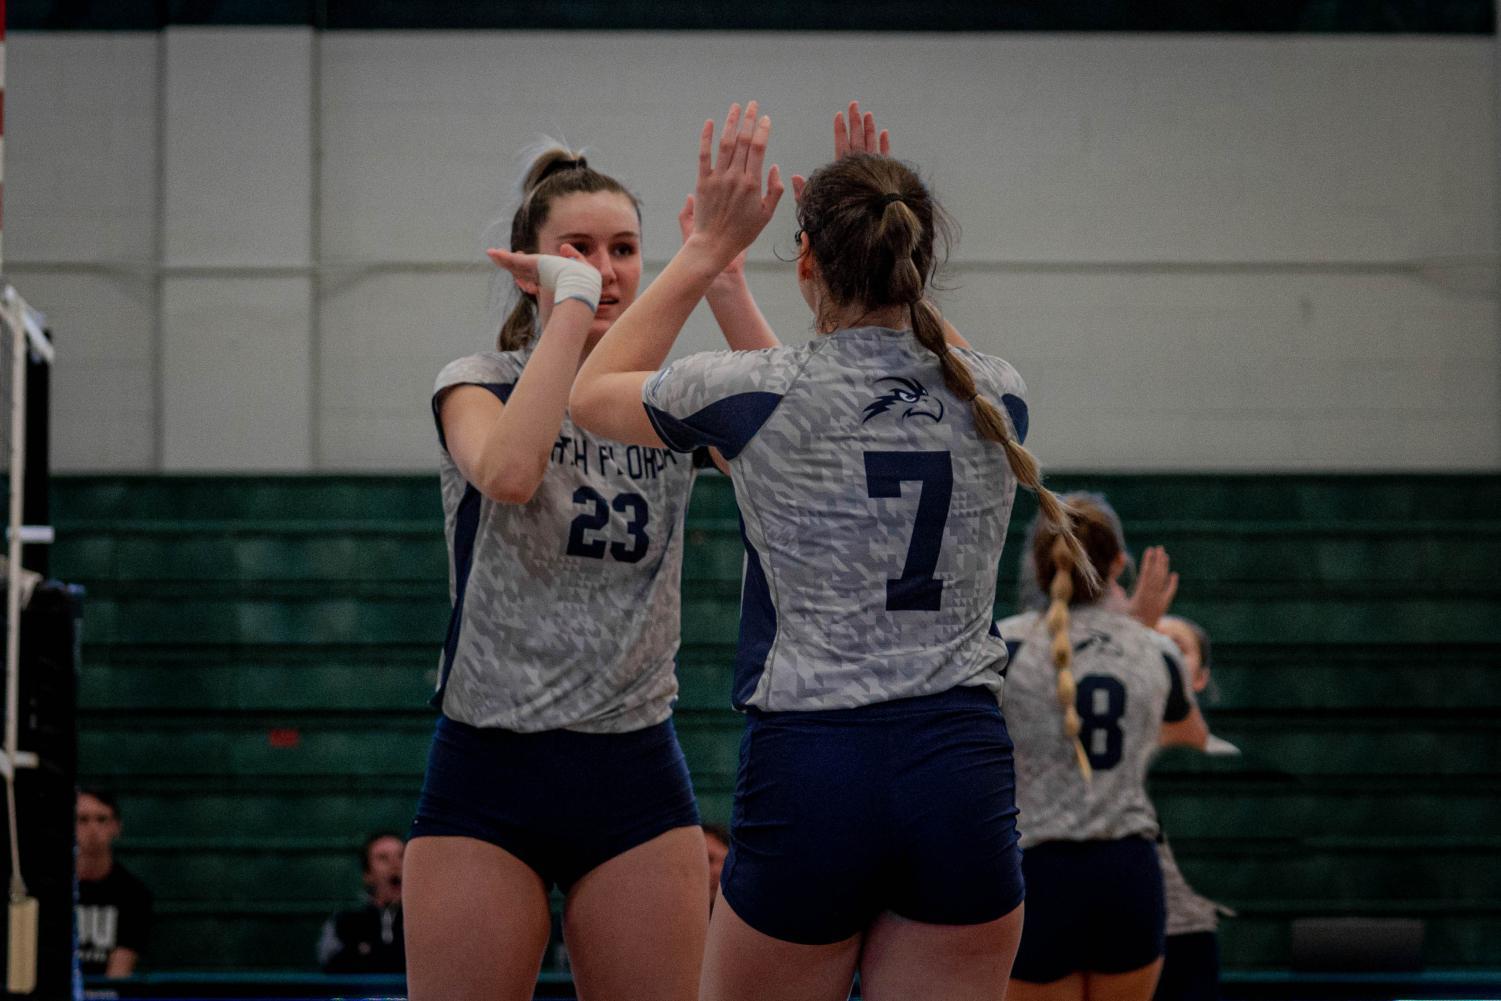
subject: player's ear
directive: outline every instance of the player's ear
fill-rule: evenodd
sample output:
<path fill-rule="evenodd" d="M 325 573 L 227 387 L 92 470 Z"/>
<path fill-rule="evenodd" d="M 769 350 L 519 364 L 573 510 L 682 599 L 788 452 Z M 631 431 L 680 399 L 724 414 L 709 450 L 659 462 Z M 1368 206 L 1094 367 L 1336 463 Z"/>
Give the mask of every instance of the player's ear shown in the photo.
<path fill-rule="evenodd" d="M 798 232 L 798 255 L 796 259 L 797 277 L 799 281 L 812 281 L 818 273 L 816 262 L 812 253 L 808 235 L 804 232 Z"/>

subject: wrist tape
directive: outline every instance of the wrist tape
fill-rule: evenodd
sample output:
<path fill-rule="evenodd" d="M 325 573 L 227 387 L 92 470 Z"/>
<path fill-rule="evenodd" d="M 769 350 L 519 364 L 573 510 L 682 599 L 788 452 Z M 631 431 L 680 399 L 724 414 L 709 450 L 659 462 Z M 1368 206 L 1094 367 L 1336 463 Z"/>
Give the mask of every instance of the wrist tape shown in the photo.
<path fill-rule="evenodd" d="M 587 305 L 591 311 L 597 310 L 602 288 L 602 278 L 599 271 L 584 262 L 559 256 L 543 254 L 538 257 L 539 282 L 544 290 L 551 289 L 555 306 L 568 299 L 575 299 Z"/>

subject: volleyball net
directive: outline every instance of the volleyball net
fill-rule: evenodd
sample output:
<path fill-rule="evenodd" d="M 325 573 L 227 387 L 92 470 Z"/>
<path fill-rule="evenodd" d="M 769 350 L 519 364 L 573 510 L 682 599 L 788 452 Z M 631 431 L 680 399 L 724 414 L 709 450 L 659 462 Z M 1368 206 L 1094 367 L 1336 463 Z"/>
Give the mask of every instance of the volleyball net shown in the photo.
<path fill-rule="evenodd" d="M 7 950 L 7 987 L 10 992 L 28 993 L 36 983 L 38 903 L 23 879 L 21 823 L 16 790 L 18 773 L 41 764 L 36 749 L 21 746 L 21 617 L 46 569 L 45 546 L 52 541 L 52 529 L 46 524 L 48 464 L 47 451 L 47 387 L 54 354 L 43 317 L 0 275 L 0 415 L 0 451 L 6 459 L 4 480 L 9 503 L 4 562 L 6 584 L 5 625 L 5 730 L 0 765 L 6 788 L 8 859 L 10 869 Z"/>

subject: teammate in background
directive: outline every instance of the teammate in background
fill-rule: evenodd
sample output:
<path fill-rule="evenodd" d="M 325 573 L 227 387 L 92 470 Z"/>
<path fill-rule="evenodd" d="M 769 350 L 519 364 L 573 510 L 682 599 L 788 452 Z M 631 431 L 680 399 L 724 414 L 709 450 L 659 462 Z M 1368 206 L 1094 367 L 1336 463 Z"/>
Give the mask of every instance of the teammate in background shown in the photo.
<path fill-rule="evenodd" d="M 570 400 L 576 419 L 601 434 L 685 452 L 708 443 L 728 460 L 748 548 L 733 702 L 747 714 L 727 860 L 711 924 L 702 995 L 707 1001 L 844 999 L 858 965 L 866 998 L 1000 999 L 1021 928 L 1023 891 L 1015 833 L 1010 742 L 997 703 L 1007 651 L 989 631 L 998 563 L 1017 480 L 1038 491 L 1044 509 L 1062 523 L 1066 514 L 1040 484 L 1035 463 L 1019 442 L 1028 422 L 1022 381 L 1006 362 L 951 345 L 925 291 L 943 250 L 944 216 L 912 169 L 886 156 L 872 119 L 852 113 L 835 128 L 847 154 L 793 185 L 800 198 L 797 277 L 821 335 L 805 346 L 756 352 L 698 354 L 657 371 L 690 313 L 721 269 L 763 231 L 783 191 L 778 167 L 762 172 L 771 121 L 732 106 L 715 153 L 713 122 L 701 132 L 694 231 L 659 278 L 616 323 L 582 367 Z"/>
<path fill-rule="evenodd" d="M 1030 612 L 1004 620 L 998 627 L 1013 655 L 1007 677 L 1006 719 L 1015 743 L 1024 868 L 1030 905 L 1010 987 L 1012 1001 L 1077 1001 L 1097 999 L 1148 1001 L 1161 968 L 1164 931 L 1163 881 L 1155 846 L 1158 824 L 1144 785 L 1148 765 L 1159 744 L 1203 745 L 1208 731 L 1184 680 L 1176 648 L 1111 601 L 1112 587 L 1127 563 L 1118 520 L 1102 498 L 1076 495 L 1067 498 L 1093 574 L 1085 572 L 1074 552 L 1048 524 L 1036 528 L 1029 554 L 1038 583 L 1052 599 L 1046 612 Z"/>
<path fill-rule="evenodd" d="M 698 464 L 691 458 L 583 432 L 569 418 L 566 398 L 578 366 L 637 295 L 642 260 L 639 204 L 620 183 L 561 147 L 544 152 L 528 169 L 506 249 L 487 252 L 498 265 L 514 269 L 520 300 L 500 331 L 498 350 L 458 359 L 439 373 L 434 392 L 453 608 L 434 702 L 441 710 L 404 866 L 408 986 L 414 1001 L 530 999 L 549 934 L 548 889 L 557 885 L 566 895 L 564 921 L 576 989 L 584 1001 L 693 998 L 697 991 L 707 920 L 705 847 L 685 762 L 672 726 L 684 513 Z M 741 258 L 726 261 L 714 283 L 716 313 L 735 348 L 764 347 L 769 334 L 745 291 Z"/>
<path fill-rule="evenodd" d="M 724 863 L 729 851 L 729 831 L 721 824 L 705 824 L 704 829 L 709 871 L 709 895 L 711 911 L 717 896 Z"/>
<path fill-rule="evenodd" d="M 1166 935 L 1163 967 L 1153 1001 L 1217 1001 L 1219 994 L 1219 953 L 1217 929 L 1222 906 L 1194 892 L 1181 873 L 1166 838 L 1161 837 L 1158 846 L 1163 873 L 1166 913 Z M 1194 621 L 1175 616 L 1162 616 L 1154 627 L 1172 640 L 1179 650 L 1191 690 L 1197 695 L 1204 693 L 1211 680 L 1211 643 L 1207 632 Z M 1209 751 L 1213 753 L 1216 740 L 1211 734 Z M 1228 744 L 1219 740 L 1219 746 L 1234 749 Z"/>
<path fill-rule="evenodd" d="M 366 838 L 361 847 L 360 857 L 367 900 L 361 907 L 335 913 L 324 923 L 318 947 L 319 966 L 327 973 L 400 973 L 405 971 L 405 956 L 401 901 L 402 893 L 402 864 L 404 843 L 398 834 L 380 831 Z"/>
<path fill-rule="evenodd" d="M 123 829 L 118 804 L 113 794 L 99 789 L 80 789 L 76 802 L 76 829 L 78 894 L 76 917 L 80 971 L 84 974 L 123 978 L 134 973 L 149 941 L 153 904 L 152 894 L 145 885 L 114 858 L 112 845 Z"/>

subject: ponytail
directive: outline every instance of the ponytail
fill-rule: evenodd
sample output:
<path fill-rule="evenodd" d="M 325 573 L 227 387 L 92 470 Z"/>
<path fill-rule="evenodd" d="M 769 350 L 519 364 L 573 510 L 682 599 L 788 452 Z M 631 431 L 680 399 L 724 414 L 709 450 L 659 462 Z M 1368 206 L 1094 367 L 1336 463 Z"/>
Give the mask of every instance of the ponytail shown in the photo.
<path fill-rule="evenodd" d="M 537 303 L 536 296 L 530 293 L 522 292 L 517 289 L 517 300 L 501 326 L 497 339 L 497 350 L 503 352 L 523 349 L 529 345 L 535 336 L 537 317 Z"/>
<path fill-rule="evenodd" d="M 1092 597 L 1101 591 L 1101 574 L 1075 532 L 1076 511 L 1044 486 L 1036 458 L 1015 438 L 1000 407 L 979 395 L 972 371 L 963 356 L 951 350 L 941 318 L 925 294 L 940 257 L 934 243 L 949 244 L 950 221 L 911 167 L 887 157 L 857 152 L 816 170 L 804 186 L 798 209 L 799 223 L 832 305 L 871 308 L 906 306 L 917 341 L 937 357 L 947 390 L 970 405 L 979 436 L 1002 447 L 1014 478 L 1034 493 L 1048 528 L 1055 561 L 1067 570 L 1053 574 L 1052 603 L 1048 616 L 1066 733 L 1074 742 L 1081 770 L 1088 777 L 1091 770 L 1081 742 L 1068 635 L 1068 604 L 1079 590 Z"/>
<path fill-rule="evenodd" d="M 1092 779 L 1092 769 L 1080 737 L 1081 723 L 1076 704 L 1077 690 L 1072 671 L 1072 643 L 1069 635 L 1070 621 L 1069 606 L 1073 596 L 1073 552 L 1060 534 L 1053 543 L 1051 554 L 1055 570 L 1049 590 L 1050 603 L 1045 616 L 1045 624 L 1051 638 L 1050 649 L 1056 673 L 1056 693 L 1063 717 L 1063 732 L 1072 744 L 1079 769 L 1087 783 Z"/>
<path fill-rule="evenodd" d="M 938 357 L 946 387 L 959 398 L 970 402 L 977 430 L 982 437 L 1003 447 L 1010 468 L 1017 481 L 1034 493 L 1044 518 L 1068 551 L 1071 565 L 1079 569 L 1092 592 L 1099 588 L 1099 577 L 1073 529 L 1073 510 L 1044 484 L 1036 457 L 1012 435 L 1000 408 L 977 392 L 972 373 L 963 358 L 952 351 L 937 312 L 928 300 L 923 299 L 911 304 L 913 328 L 919 342 Z"/>

